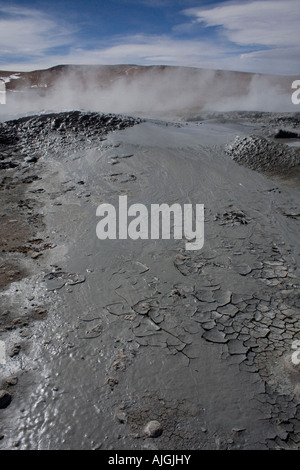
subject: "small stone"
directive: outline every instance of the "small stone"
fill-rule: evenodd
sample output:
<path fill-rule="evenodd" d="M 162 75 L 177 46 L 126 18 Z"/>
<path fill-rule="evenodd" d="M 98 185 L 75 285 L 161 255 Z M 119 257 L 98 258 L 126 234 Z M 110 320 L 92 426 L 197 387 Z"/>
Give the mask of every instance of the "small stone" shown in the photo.
<path fill-rule="evenodd" d="M 285 139 L 294 138 L 294 139 L 299 137 L 299 134 L 295 132 L 282 129 L 277 129 L 276 132 L 277 133 L 273 136 L 277 139 Z"/>
<path fill-rule="evenodd" d="M 13 348 L 11 350 L 9 354 L 10 357 L 12 358 L 16 356 L 20 353 L 21 347 L 21 345 L 19 344 L 15 344 Z"/>
<path fill-rule="evenodd" d="M 118 379 L 111 377 L 107 377 L 106 382 L 107 386 L 108 384 L 112 390 L 113 390 L 115 386 L 119 383 Z"/>
<path fill-rule="evenodd" d="M 163 431 L 161 424 L 158 421 L 154 420 L 152 421 L 151 421 L 145 426 L 144 431 L 145 436 L 153 438 L 157 438 L 157 437 L 161 436 L 161 435 Z"/>
<path fill-rule="evenodd" d="M 12 400 L 12 397 L 10 393 L 5 390 L 0 390 L 0 409 L 4 409 L 8 407 Z"/>
<path fill-rule="evenodd" d="M 123 411 L 119 411 L 116 415 L 117 420 L 122 424 L 126 423 L 126 413 Z"/>
<path fill-rule="evenodd" d="M 13 377 L 10 377 L 5 380 L 5 384 L 8 386 L 13 386 L 17 385 L 18 381 L 18 378 L 15 376 L 11 376 Z"/>

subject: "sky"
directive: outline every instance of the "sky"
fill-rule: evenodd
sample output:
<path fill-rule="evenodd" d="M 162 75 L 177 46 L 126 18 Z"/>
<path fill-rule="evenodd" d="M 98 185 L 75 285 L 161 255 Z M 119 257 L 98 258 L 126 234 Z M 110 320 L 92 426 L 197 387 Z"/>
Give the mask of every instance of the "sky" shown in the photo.
<path fill-rule="evenodd" d="M 63 64 L 126 64 L 149 65 L 172 65 L 286 75 L 300 75 L 300 0 L 248 0 L 234 1 L 212 0 L 66 0 L 13 0 L 0 0 L 0 70 L 27 71 Z"/>

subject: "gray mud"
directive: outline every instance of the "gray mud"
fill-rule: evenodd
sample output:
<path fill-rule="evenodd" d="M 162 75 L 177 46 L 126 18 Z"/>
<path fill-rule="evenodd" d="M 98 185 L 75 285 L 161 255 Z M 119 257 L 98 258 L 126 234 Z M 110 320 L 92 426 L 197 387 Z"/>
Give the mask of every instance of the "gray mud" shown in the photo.
<path fill-rule="evenodd" d="M 239 165 L 225 153 L 225 147 L 239 135 L 253 135 L 253 126 L 247 123 L 217 122 L 172 123 L 149 121 L 128 127 L 92 138 L 66 128 L 64 140 L 57 129 L 49 130 L 32 142 L 39 154 L 36 170 L 41 179 L 32 181 L 25 192 L 38 195 L 39 210 L 44 226 L 40 228 L 44 239 L 48 235 L 52 249 L 44 250 L 27 276 L 9 283 L 0 294 L 1 313 L 10 312 L 21 321 L 29 310 L 40 309 L 42 317 L 19 328 L 2 332 L 0 338 L 7 343 L 11 353 L 1 371 L 2 389 L 11 393 L 12 400 L 0 413 L 0 448 L 39 449 L 245 449 L 300 448 L 300 371 L 291 361 L 294 340 L 300 340 L 299 286 L 299 191 L 294 184 L 287 184 Z M 118 195 L 128 195 L 128 203 L 205 204 L 205 246 L 200 252 L 185 251 L 182 240 L 98 240 L 96 236 L 96 206 L 105 202 L 118 206 Z M 271 114 L 260 129 L 261 136 L 270 124 Z"/>
<path fill-rule="evenodd" d="M 299 173 L 300 167 L 300 148 L 293 148 L 286 145 L 268 141 L 266 138 L 255 136 L 238 137 L 235 138 L 234 142 L 225 146 L 226 153 L 238 163 L 246 166 L 251 169 L 264 172 L 271 174 L 275 174 L 283 176 L 287 174 Z"/>

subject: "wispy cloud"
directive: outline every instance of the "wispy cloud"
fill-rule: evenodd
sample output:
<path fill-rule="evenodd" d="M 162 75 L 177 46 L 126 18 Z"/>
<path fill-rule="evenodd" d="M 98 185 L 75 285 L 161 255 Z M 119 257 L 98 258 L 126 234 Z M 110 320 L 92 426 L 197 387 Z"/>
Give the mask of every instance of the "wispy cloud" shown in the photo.
<path fill-rule="evenodd" d="M 81 33 L 82 24 L 78 21 L 75 26 L 66 19 L 56 18 L 54 10 L 51 15 L 38 9 L 7 5 L 0 1 L 0 41 L 1 47 L 0 68 L 8 70 L 31 70 L 61 64 L 132 64 L 149 65 L 156 64 L 177 65 L 271 73 L 296 74 L 300 72 L 300 53 L 299 36 L 300 10 L 298 6 L 299 0 L 288 0 L 284 2 L 277 0 L 247 0 L 236 2 L 221 2 L 200 7 L 178 10 L 183 20 L 182 24 L 175 24 L 163 34 L 127 34 L 119 35 L 115 32 L 104 38 L 90 37 Z M 129 0 L 133 3 L 147 3 L 151 0 Z M 192 3 L 175 0 L 178 5 L 190 5 Z M 163 0 L 157 0 L 157 6 Z"/>
<path fill-rule="evenodd" d="M 221 53 L 220 48 L 210 43 L 193 40 L 182 40 L 169 38 L 165 36 L 141 35 L 114 38 L 109 45 L 95 45 L 94 48 L 74 47 L 70 48 L 67 54 L 46 54 L 42 57 L 38 57 L 34 60 L 27 64 L 22 64 L 22 70 L 31 70 L 34 68 L 47 67 L 54 64 L 131 64 L 150 65 L 154 64 L 161 65 L 173 65 L 198 66 L 212 60 Z M 19 65 L 18 62 L 10 63 L 10 68 L 14 69 Z"/>
<path fill-rule="evenodd" d="M 240 45 L 244 45 L 257 44 L 267 46 L 293 46 L 299 42 L 299 29 L 300 17 L 299 0 L 285 0 L 284 2 L 277 0 L 261 0 L 259 1 L 252 1 L 245 3 L 228 3 L 208 9 L 198 8 L 187 9 L 183 12 L 189 16 L 195 17 L 198 23 L 203 23 L 208 26 L 219 26 L 223 28 L 223 32 L 229 40 Z"/>
<path fill-rule="evenodd" d="M 69 25 L 63 24 L 63 21 L 58 21 L 42 12 L 38 10 L 29 8 L 22 8 L 0 4 L 0 28 L 1 62 L 4 63 L 10 61 L 15 58 L 23 59 L 42 57 L 46 52 L 58 47 L 66 46 L 71 44 L 74 37 L 74 28 Z"/>
<path fill-rule="evenodd" d="M 166 36 L 142 35 L 136 35 L 131 37 L 124 37 L 119 40 L 121 42 L 98 51 L 90 52 L 91 55 L 95 55 L 103 60 L 110 61 L 114 61 L 118 60 L 124 63 L 131 63 L 137 60 L 147 64 L 155 62 L 160 64 L 166 61 L 172 64 L 185 63 L 194 64 L 198 63 L 201 58 L 208 58 L 216 55 L 220 50 L 216 45 L 194 40 L 187 40 L 173 39 Z"/>
<path fill-rule="evenodd" d="M 300 56 L 299 41 L 300 37 L 299 33 L 300 17 L 299 0 L 267 0 L 240 2 L 227 2 L 208 8 L 193 8 L 182 11 L 185 15 L 191 18 L 191 24 L 197 23 L 205 28 L 216 27 L 219 35 L 226 42 L 241 47 L 249 48 L 253 47 L 253 51 L 246 51 L 240 55 L 241 62 L 254 64 L 260 62 L 260 69 L 263 65 L 262 60 L 266 61 L 263 68 L 270 66 L 271 70 L 280 73 L 280 60 L 284 60 L 286 66 L 288 54 L 289 60 L 293 59 L 294 64 L 289 63 L 288 68 L 293 73 L 299 70 Z M 277 63 L 276 68 L 274 62 L 277 54 Z"/>

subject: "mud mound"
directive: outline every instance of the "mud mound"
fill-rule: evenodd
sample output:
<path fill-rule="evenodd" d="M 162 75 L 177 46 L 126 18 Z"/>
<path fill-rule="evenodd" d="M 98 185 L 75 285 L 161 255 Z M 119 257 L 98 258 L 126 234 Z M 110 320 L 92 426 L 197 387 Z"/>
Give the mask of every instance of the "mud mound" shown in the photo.
<path fill-rule="evenodd" d="M 0 124 L 0 150 L 9 145 L 14 145 L 18 143 L 26 150 L 43 149 L 55 144 L 65 144 L 70 145 L 72 142 L 78 144 L 78 139 L 82 142 L 88 140 L 95 140 L 111 131 L 124 129 L 133 126 L 141 120 L 111 114 L 85 113 L 78 111 L 71 112 L 64 112 L 56 114 L 38 115 L 10 121 Z"/>
<path fill-rule="evenodd" d="M 253 170 L 261 171 L 271 173 L 284 173 L 300 165 L 300 148 L 291 148 L 286 145 L 272 142 L 262 137 L 256 136 L 249 136 L 243 137 L 237 136 L 233 142 L 225 146 L 225 152 L 234 160 L 239 164 L 247 167 Z"/>

